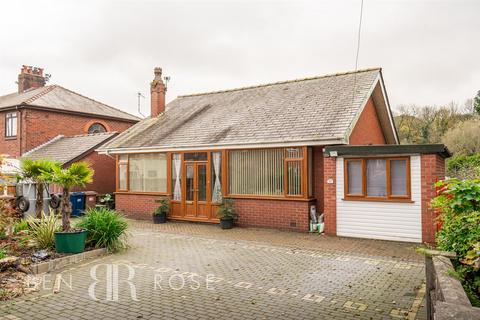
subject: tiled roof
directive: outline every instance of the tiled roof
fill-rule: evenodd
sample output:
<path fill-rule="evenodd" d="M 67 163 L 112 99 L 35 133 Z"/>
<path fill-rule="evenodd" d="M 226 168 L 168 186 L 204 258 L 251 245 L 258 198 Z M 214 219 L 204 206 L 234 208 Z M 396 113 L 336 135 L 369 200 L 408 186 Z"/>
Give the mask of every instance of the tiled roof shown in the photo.
<path fill-rule="evenodd" d="M 280 143 L 292 143 L 304 141 L 341 140 L 345 137 L 350 126 L 369 97 L 380 74 L 379 68 L 324 76 L 208 93 L 180 96 L 168 104 L 165 112 L 156 118 L 143 120 L 102 147 L 104 149 L 155 147 L 173 148 L 199 146 L 217 146 Z"/>
<path fill-rule="evenodd" d="M 73 112 L 78 112 L 106 117 L 110 117 L 134 121 L 139 121 L 140 118 L 82 95 L 57 85 L 51 85 L 26 91 L 22 93 L 16 93 L 0 96 L 0 109 L 5 108 L 23 105 L 27 105 L 55 109 L 62 111 Z"/>
<path fill-rule="evenodd" d="M 91 150 L 92 151 L 116 135 L 116 132 L 107 132 L 105 133 L 101 133 L 82 135 L 67 137 L 60 135 L 24 154 L 22 157 L 36 160 L 39 159 L 46 159 L 58 161 L 62 164 L 66 164 Z"/>

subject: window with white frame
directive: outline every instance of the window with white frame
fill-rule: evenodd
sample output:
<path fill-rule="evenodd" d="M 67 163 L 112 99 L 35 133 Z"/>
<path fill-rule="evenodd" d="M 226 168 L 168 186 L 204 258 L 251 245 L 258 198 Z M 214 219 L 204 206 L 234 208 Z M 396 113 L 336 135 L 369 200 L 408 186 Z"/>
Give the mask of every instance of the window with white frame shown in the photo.
<path fill-rule="evenodd" d="M 11 112 L 13 113 L 7 113 L 5 116 L 5 137 L 16 137 L 17 135 L 17 113 L 15 112 Z"/>

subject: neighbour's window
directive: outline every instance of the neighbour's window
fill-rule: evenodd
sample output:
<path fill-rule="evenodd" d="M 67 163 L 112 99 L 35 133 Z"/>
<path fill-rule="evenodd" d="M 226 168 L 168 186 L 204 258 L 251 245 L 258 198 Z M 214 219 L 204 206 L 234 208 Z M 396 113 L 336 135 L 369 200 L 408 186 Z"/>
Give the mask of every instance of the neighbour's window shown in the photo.
<path fill-rule="evenodd" d="M 16 137 L 17 135 L 17 113 L 15 112 L 11 113 L 7 113 L 5 117 L 5 137 Z"/>
<path fill-rule="evenodd" d="M 304 154 L 304 148 L 279 148 L 277 149 L 239 150 L 229 151 L 229 193 L 233 195 L 285 196 L 301 196 L 306 192 L 302 189 L 303 169 L 305 159 Z"/>
<path fill-rule="evenodd" d="M 119 155 L 118 170 L 118 187 L 119 191 L 144 192 L 154 192 L 163 193 L 167 192 L 167 164 L 166 155 L 162 153 L 154 153 L 150 154 Z"/>
<path fill-rule="evenodd" d="M 103 133 L 107 131 L 104 125 L 103 125 L 99 123 L 93 123 L 88 129 L 88 134 Z"/>
<path fill-rule="evenodd" d="M 363 199 L 380 200 L 391 199 L 410 199 L 410 193 L 409 158 L 405 157 L 401 158 L 377 158 L 355 159 L 345 159 L 345 197 L 352 199 Z"/>

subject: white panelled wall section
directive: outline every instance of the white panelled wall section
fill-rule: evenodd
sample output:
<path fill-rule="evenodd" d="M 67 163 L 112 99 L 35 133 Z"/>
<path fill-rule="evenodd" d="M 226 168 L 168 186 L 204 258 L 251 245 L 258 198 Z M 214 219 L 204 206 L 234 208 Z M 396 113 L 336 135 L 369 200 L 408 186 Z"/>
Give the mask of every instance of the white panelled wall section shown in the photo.
<path fill-rule="evenodd" d="M 412 202 L 394 202 L 366 201 L 344 200 L 344 157 L 338 157 L 336 165 L 337 223 L 337 236 L 343 236 L 376 239 L 390 240 L 412 242 L 422 242 L 421 201 L 421 159 L 420 155 L 415 155 L 410 157 L 411 192 L 411 198 Z"/>

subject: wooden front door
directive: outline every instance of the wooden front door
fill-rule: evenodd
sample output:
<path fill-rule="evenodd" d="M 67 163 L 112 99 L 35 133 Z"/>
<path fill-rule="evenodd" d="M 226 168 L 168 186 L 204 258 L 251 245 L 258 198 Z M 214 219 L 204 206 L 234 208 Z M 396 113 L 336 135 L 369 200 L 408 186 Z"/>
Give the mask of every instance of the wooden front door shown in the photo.
<path fill-rule="evenodd" d="M 185 208 L 184 217 L 187 218 L 192 218 L 207 219 L 209 218 L 207 202 L 207 161 L 198 162 L 200 161 L 196 161 L 194 162 L 185 162 L 186 180 Z"/>

